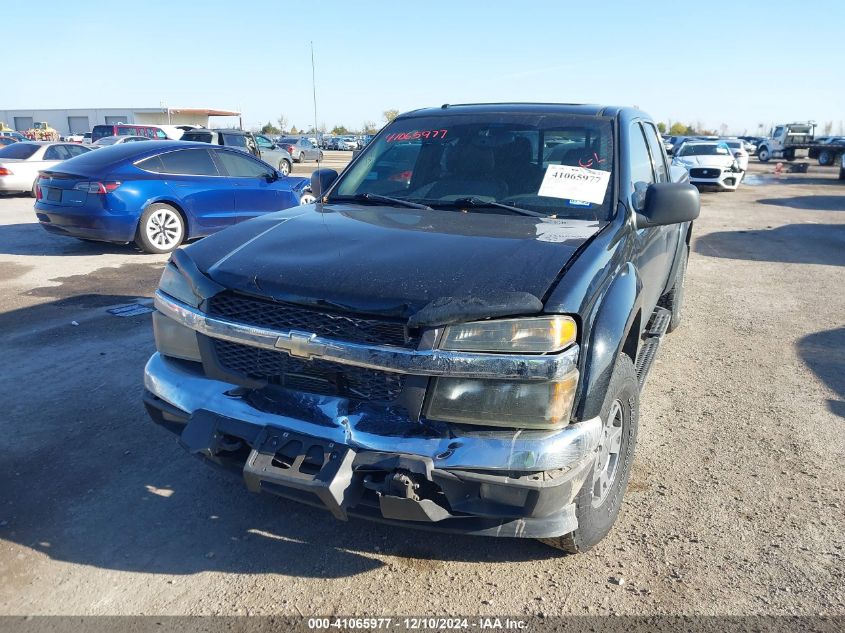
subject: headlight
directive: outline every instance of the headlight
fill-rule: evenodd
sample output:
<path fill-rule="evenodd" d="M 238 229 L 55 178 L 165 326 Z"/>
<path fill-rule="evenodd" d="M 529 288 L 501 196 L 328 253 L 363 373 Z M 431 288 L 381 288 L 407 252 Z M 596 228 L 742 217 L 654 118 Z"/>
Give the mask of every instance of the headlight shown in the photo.
<path fill-rule="evenodd" d="M 173 263 L 168 262 L 165 268 L 159 283 L 159 290 L 178 300 L 194 307 L 199 307 L 200 302 L 187 278 L 183 275 Z"/>
<path fill-rule="evenodd" d="M 428 418 L 449 422 L 513 428 L 554 429 L 565 426 L 569 421 L 578 381 L 578 371 L 574 370 L 562 380 L 551 382 L 520 382 L 450 378 L 439 378 L 435 380 L 426 413 Z"/>
<path fill-rule="evenodd" d="M 201 362 L 201 356 L 195 331 L 158 312 L 153 312 L 153 325 L 156 348 L 163 355 L 192 361 Z"/>
<path fill-rule="evenodd" d="M 440 349 L 481 352 L 536 353 L 557 352 L 564 349 L 576 341 L 577 326 L 571 317 L 558 315 L 558 316 L 483 321 L 466 323 L 445 328 Z"/>

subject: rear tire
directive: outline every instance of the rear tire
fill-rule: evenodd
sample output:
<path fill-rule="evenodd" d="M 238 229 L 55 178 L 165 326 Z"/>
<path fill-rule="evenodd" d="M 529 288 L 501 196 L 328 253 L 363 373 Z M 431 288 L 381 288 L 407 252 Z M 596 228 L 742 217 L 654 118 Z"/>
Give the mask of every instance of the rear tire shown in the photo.
<path fill-rule="evenodd" d="M 594 464 L 575 500 L 578 527 L 574 532 L 558 537 L 539 539 L 543 543 L 571 554 L 587 551 L 604 538 L 609 532 L 617 518 L 629 478 L 637 436 L 639 417 L 638 407 L 639 397 L 639 385 L 632 360 L 624 353 L 618 357 L 600 414 L 602 422 L 602 433 Z"/>
<path fill-rule="evenodd" d="M 833 156 L 831 152 L 827 150 L 823 150 L 818 156 L 818 164 L 821 166 L 827 166 L 832 165 L 834 161 Z"/>
<path fill-rule="evenodd" d="M 136 232 L 135 244 L 144 252 L 152 254 L 162 254 L 172 252 L 185 240 L 185 220 L 177 209 L 167 204 L 155 203 L 146 208 L 140 219 Z"/>
<path fill-rule="evenodd" d="M 284 159 L 279 162 L 279 170 L 284 176 L 288 176 L 291 172 L 292 166 L 290 162 Z"/>

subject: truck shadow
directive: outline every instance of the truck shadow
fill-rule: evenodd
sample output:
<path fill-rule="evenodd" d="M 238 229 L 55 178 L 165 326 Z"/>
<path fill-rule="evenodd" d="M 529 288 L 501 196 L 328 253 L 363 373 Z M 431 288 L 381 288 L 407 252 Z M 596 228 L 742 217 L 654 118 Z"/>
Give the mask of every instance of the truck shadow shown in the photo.
<path fill-rule="evenodd" d="M 433 570 L 452 560 L 491 563 L 557 558 L 559 553 L 530 539 L 501 541 L 396 528 L 354 519 L 342 524 L 325 511 L 267 495 L 251 495 L 239 479 L 213 469 L 184 453 L 173 435 L 150 422 L 143 408 L 141 369 L 154 348 L 149 314 L 119 319 L 106 312 L 108 306 L 133 302 L 134 295 L 93 295 L 82 302 L 57 307 L 49 303 L 1 314 L 7 336 L 0 340 L 0 351 L 10 372 L 0 384 L 0 401 L 8 403 L 0 422 L 0 538 L 17 545 L 4 548 L 0 561 L 10 573 L 26 575 L 42 555 L 54 560 L 112 570 L 181 575 L 210 571 L 245 574 L 275 573 L 295 577 L 347 577 L 383 568 L 397 573 Z M 56 319 L 55 310 L 63 310 L 63 318 Z M 71 306 L 82 312 L 70 314 Z"/>
<path fill-rule="evenodd" d="M 807 224 L 790 224 L 771 229 L 726 231 L 714 232 L 700 236 L 695 240 L 694 247 L 695 252 L 710 257 L 758 261 L 845 266 L 845 225 L 837 224 Z"/>
<path fill-rule="evenodd" d="M 796 345 L 799 356 L 810 368 L 835 394 L 835 399 L 828 400 L 828 407 L 836 415 L 845 419 L 845 327 L 819 332 L 803 337 Z"/>
<path fill-rule="evenodd" d="M 808 195 L 783 198 L 770 198 L 757 200 L 758 203 L 768 205 L 786 207 L 805 210 L 824 211 L 845 211 L 845 195 Z"/>

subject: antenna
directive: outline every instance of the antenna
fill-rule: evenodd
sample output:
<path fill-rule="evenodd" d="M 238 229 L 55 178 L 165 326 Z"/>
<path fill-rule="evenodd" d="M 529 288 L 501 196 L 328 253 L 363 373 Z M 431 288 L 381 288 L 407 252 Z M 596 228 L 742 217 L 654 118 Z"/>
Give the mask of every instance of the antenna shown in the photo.
<path fill-rule="evenodd" d="M 318 140 L 318 146 L 321 140 L 317 122 L 317 113 L 316 90 L 315 69 L 313 40 L 310 42 L 311 50 L 312 80 L 312 91 L 314 115 L 314 126 L 315 136 Z M 320 167 L 320 154 L 318 151 L 318 158 L 317 162 L 318 170 Z"/>

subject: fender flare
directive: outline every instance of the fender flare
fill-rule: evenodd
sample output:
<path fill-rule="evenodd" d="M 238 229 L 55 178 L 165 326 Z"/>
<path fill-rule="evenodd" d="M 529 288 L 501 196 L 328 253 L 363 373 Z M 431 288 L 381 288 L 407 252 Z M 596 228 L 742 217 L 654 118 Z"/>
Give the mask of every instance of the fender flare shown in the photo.
<path fill-rule="evenodd" d="M 589 337 L 582 346 L 581 373 L 574 418 L 584 420 L 599 416 L 617 357 L 624 347 L 632 328 L 636 326 L 638 330 L 635 334 L 638 349 L 642 318 L 636 319 L 641 311 L 642 295 L 642 283 L 634 264 L 628 261 L 621 269 L 593 310 L 589 326 L 585 331 L 589 332 Z"/>

